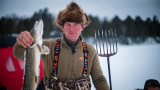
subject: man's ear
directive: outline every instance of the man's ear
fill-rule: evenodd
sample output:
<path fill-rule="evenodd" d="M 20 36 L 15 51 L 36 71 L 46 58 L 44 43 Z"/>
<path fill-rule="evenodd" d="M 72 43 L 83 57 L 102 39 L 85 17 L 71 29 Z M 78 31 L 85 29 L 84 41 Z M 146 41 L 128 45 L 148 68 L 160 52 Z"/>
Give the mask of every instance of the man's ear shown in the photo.
<path fill-rule="evenodd" d="M 80 25 L 82 26 L 82 32 L 84 28 L 84 25 Z"/>
<path fill-rule="evenodd" d="M 64 31 L 64 26 L 63 27 L 62 25 L 61 30 Z"/>

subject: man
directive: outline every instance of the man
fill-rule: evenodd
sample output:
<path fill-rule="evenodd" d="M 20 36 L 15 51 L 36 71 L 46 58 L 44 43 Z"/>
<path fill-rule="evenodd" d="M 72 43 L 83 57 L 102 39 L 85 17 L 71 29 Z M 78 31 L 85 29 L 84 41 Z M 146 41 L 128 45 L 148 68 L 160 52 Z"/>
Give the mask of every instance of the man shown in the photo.
<path fill-rule="evenodd" d="M 146 81 L 144 86 L 144 90 L 160 90 L 160 85 L 159 81 L 158 81 L 154 79 L 149 79 L 147 80 Z"/>
<path fill-rule="evenodd" d="M 71 2 L 64 10 L 60 11 L 56 18 L 56 25 L 63 30 L 64 33 L 61 39 L 56 41 L 57 40 L 45 40 L 44 39 L 43 44 L 49 47 L 50 51 L 49 55 L 42 55 L 41 57 L 43 62 L 44 72 L 44 79 L 45 89 L 54 89 L 54 90 L 58 88 L 69 89 L 73 90 L 74 89 L 80 89 L 85 90 L 90 89 L 90 84 L 89 75 L 91 75 L 93 82 L 94 85 L 97 90 L 109 90 L 109 88 L 106 80 L 102 72 L 98 58 L 96 51 L 92 45 L 88 44 L 83 43 L 80 35 L 83 30 L 89 23 L 90 22 L 88 17 L 83 11 L 75 2 Z M 19 59 L 23 59 L 24 55 L 23 53 L 25 49 L 26 48 L 30 46 L 32 42 L 33 42 L 32 37 L 29 32 L 25 31 L 19 34 L 17 38 L 17 42 L 14 47 L 13 52 L 14 56 Z M 57 71 L 53 70 L 54 64 L 53 66 L 55 52 L 54 51 L 58 45 L 57 44 L 58 41 L 60 44 L 59 46 L 60 50 L 58 53 L 58 59 L 59 57 L 57 68 L 56 66 L 56 70 Z M 55 71 L 54 75 L 53 71 Z"/>

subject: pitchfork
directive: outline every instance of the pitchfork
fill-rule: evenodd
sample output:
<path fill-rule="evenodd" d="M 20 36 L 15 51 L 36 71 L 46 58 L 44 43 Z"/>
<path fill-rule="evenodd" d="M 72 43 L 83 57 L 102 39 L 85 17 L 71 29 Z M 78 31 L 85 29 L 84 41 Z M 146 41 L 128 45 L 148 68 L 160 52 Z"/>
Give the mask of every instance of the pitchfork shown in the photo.
<path fill-rule="evenodd" d="M 116 30 L 112 31 L 114 30 L 107 30 L 109 31 L 105 30 L 100 30 L 102 31 L 98 30 L 98 31 L 95 30 L 96 47 L 97 54 L 102 57 L 107 57 L 108 65 L 109 80 L 110 86 L 110 90 L 112 90 L 111 75 L 110 66 L 110 62 L 109 57 L 114 55 L 116 54 L 118 50 L 117 45 L 117 37 Z"/>

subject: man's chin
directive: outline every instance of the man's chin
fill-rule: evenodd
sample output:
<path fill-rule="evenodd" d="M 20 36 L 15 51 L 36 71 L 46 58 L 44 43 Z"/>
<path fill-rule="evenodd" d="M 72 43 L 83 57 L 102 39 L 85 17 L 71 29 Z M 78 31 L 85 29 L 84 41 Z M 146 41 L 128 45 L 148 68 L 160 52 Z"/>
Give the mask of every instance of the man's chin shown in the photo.
<path fill-rule="evenodd" d="M 78 40 L 75 36 L 74 38 L 70 38 L 71 41 L 74 42 Z"/>

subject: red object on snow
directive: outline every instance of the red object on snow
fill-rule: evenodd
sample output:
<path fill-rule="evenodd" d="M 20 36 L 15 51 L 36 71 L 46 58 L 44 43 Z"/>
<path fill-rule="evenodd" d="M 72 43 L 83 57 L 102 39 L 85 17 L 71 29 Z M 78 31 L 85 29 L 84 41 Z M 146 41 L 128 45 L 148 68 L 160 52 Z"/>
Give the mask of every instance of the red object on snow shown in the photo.
<path fill-rule="evenodd" d="M 6 48 L 0 48 L 0 87 L 4 86 L 5 87 L 9 90 L 20 90 L 22 89 L 23 81 L 24 65 L 24 60 L 21 60 L 17 59 L 14 57 L 12 51 L 13 53 L 13 47 L 8 47 Z M 42 59 L 40 62 L 40 72 L 39 81 L 42 80 L 43 76 L 43 68 Z"/>

